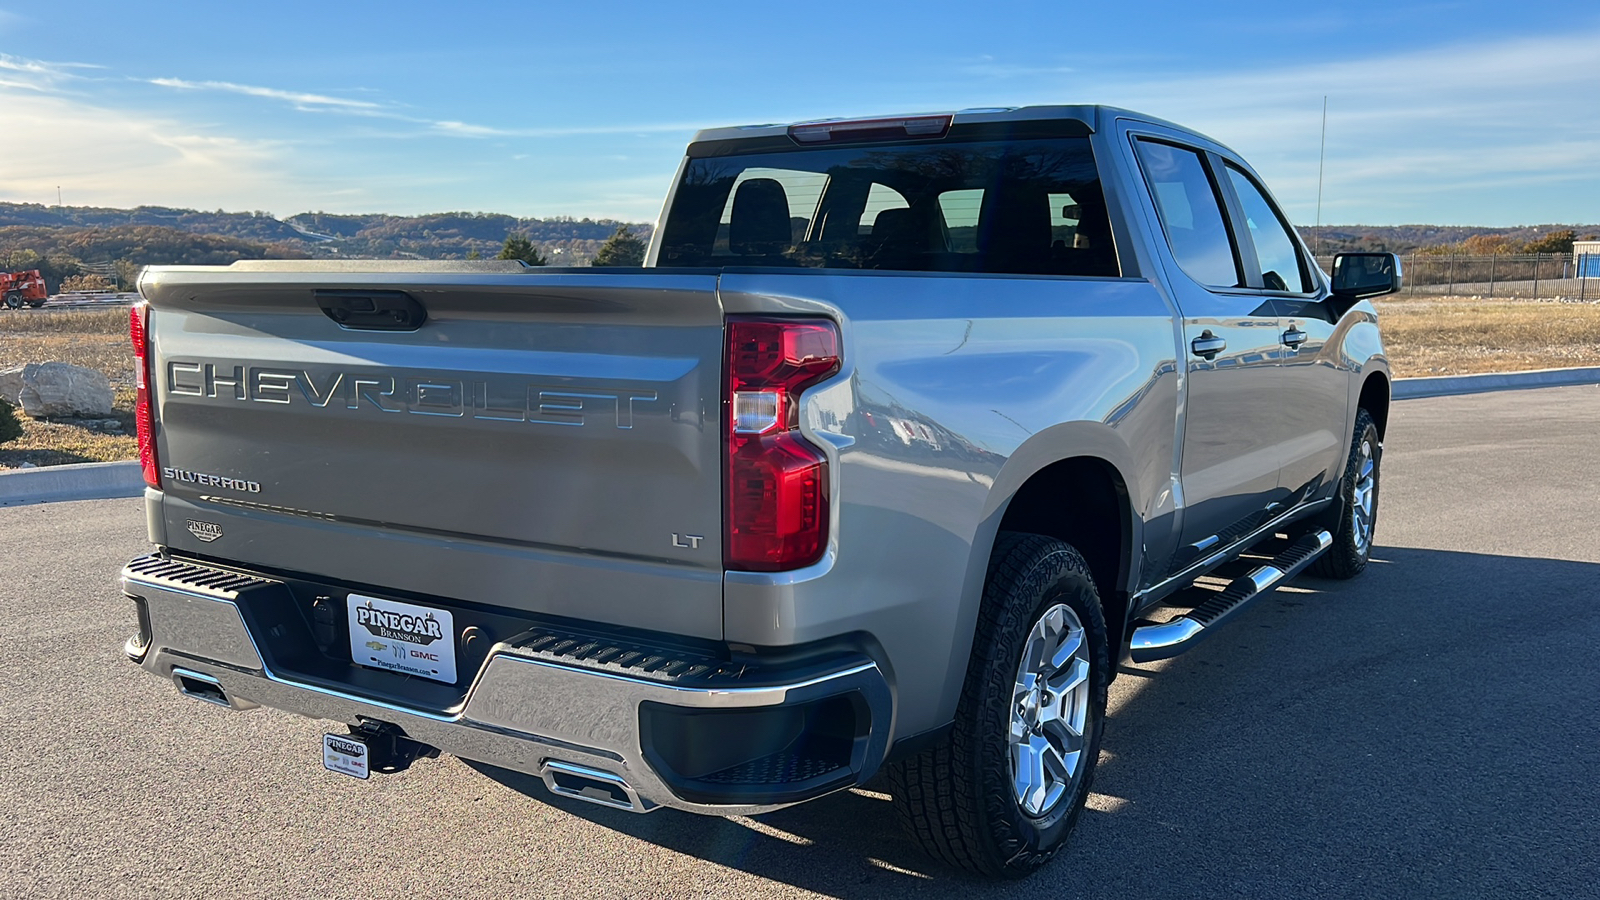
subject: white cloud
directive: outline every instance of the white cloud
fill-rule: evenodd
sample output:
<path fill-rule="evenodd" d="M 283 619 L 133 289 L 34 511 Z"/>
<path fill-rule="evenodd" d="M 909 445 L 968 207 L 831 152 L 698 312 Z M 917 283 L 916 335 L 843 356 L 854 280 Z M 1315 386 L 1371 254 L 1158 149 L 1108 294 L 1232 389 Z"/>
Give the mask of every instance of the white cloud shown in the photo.
<path fill-rule="evenodd" d="M 322 107 L 350 110 L 376 110 L 380 108 L 380 103 L 336 97 L 326 95 L 217 81 L 207 81 L 197 82 L 174 78 L 148 78 L 150 84 L 183 90 L 200 91 L 218 91 L 284 101 L 301 108 Z"/>
<path fill-rule="evenodd" d="M 436 121 L 431 123 L 433 129 L 441 133 L 455 136 L 472 137 L 483 137 L 504 136 L 511 133 L 506 130 L 456 121 Z"/>
<path fill-rule="evenodd" d="M 73 62 L 44 61 L 0 53 L 0 72 L 11 73 L 6 81 L 7 85 L 41 91 L 57 89 L 62 83 L 81 78 L 76 70 L 90 70 L 104 68 L 96 64 Z M 5 25 L 4 21 L 0 19 L 0 25 Z"/>
<path fill-rule="evenodd" d="M 68 203 L 135 206 L 143 204 L 214 208 L 226 200 L 280 198 L 289 203 L 300 203 L 308 191 L 287 175 L 282 143 L 203 133 L 193 125 L 165 116 L 149 116 L 87 102 L 78 97 L 16 88 L 0 82 L 0 107 L 4 107 L 8 131 L 30 135 L 29 140 L 9 142 L 0 172 L 0 198 L 16 202 L 54 203 L 58 185 Z"/>
<path fill-rule="evenodd" d="M 506 128 L 454 120 L 438 120 L 402 113 L 396 105 L 260 86 L 217 81 L 192 81 L 176 78 L 165 77 L 146 79 L 149 84 L 180 90 L 224 92 L 286 102 L 298 110 L 306 112 L 331 113 L 385 119 L 423 126 L 421 131 L 410 135 L 398 134 L 393 137 L 443 136 L 467 138 L 548 137 L 638 133 L 691 132 L 698 126 L 675 123 L 648 123 L 569 127 Z"/>

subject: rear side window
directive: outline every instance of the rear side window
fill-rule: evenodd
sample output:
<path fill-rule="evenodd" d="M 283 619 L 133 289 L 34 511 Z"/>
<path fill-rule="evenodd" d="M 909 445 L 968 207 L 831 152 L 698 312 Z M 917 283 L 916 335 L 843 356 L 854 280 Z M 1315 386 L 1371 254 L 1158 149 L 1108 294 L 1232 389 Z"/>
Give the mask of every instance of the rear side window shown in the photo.
<path fill-rule="evenodd" d="M 691 159 L 678 187 L 663 230 L 659 267 L 760 266 L 1102 276 L 1120 275 L 1109 219 L 1089 141 L 1081 136 L 1000 141 L 977 140 L 835 146 Z"/>
<path fill-rule="evenodd" d="M 1311 290 L 1301 256 L 1284 220 L 1262 191 L 1246 174 L 1229 164 L 1226 169 L 1243 211 L 1259 265 L 1263 288 L 1269 290 L 1305 293 Z"/>
<path fill-rule="evenodd" d="M 1217 287 L 1235 287 L 1242 285 L 1234 247 L 1221 208 L 1220 197 L 1197 151 L 1155 141 L 1139 140 L 1136 145 L 1141 164 L 1174 259 L 1187 274 L 1202 284 Z"/>

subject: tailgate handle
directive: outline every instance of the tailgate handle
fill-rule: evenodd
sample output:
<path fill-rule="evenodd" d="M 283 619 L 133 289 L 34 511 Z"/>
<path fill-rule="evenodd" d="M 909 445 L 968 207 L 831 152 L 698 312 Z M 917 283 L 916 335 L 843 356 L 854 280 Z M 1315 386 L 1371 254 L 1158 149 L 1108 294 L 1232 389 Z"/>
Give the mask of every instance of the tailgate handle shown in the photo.
<path fill-rule="evenodd" d="M 354 330 L 399 331 L 415 331 L 426 321 L 427 313 L 422 304 L 405 292 L 382 290 L 375 291 L 320 289 L 314 292 L 317 304 L 327 316 L 343 328 Z"/>

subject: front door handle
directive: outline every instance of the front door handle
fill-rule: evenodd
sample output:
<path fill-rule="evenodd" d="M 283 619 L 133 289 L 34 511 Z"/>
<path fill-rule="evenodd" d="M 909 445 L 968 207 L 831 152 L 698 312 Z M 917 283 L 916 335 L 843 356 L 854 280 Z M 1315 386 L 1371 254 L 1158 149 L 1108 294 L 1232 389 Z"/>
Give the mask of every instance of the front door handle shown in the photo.
<path fill-rule="evenodd" d="M 1216 336 L 1208 329 L 1191 341 L 1191 349 L 1194 354 L 1210 361 L 1226 348 L 1226 339 Z"/>
<path fill-rule="evenodd" d="M 1292 348 L 1297 348 L 1308 340 L 1309 335 L 1296 327 L 1293 326 L 1282 335 L 1282 342 L 1286 345 Z"/>

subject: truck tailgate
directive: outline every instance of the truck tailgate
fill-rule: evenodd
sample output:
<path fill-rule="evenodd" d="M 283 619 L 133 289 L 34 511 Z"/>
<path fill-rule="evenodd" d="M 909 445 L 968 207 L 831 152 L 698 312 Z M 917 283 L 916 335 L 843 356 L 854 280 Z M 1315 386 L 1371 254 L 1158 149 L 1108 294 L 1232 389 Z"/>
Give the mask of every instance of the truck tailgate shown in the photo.
<path fill-rule="evenodd" d="M 459 265 L 408 265 L 404 272 L 375 267 L 280 263 L 150 270 L 140 286 L 150 305 L 165 544 L 195 554 L 400 591 L 712 638 L 721 637 L 721 445 L 718 425 L 723 329 L 714 273 L 482 271 Z M 359 309 L 405 297 L 420 303 L 427 320 L 413 331 L 341 327 L 322 306 Z"/>

